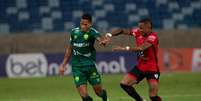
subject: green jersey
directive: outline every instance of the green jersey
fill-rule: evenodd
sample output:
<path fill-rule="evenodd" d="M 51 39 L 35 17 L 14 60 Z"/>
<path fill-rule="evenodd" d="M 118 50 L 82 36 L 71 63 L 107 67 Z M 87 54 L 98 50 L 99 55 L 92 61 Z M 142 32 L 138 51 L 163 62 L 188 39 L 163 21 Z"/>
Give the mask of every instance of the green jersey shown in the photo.
<path fill-rule="evenodd" d="M 96 38 L 100 36 L 100 33 L 93 28 L 89 28 L 91 29 L 87 32 L 82 32 L 79 27 L 77 28 L 72 29 L 71 33 L 70 44 L 71 44 L 73 49 L 72 60 L 72 66 L 84 66 L 95 65 L 96 57 L 96 49 L 95 51 L 94 45 Z"/>

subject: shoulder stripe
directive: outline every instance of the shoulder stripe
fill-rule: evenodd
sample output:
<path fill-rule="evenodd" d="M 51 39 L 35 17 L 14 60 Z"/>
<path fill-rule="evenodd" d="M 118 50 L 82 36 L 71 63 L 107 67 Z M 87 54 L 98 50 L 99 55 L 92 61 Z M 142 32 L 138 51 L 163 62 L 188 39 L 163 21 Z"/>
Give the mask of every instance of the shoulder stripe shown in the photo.
<path fill-rule="evenodd" d="M 79 30 L 79 27 L 75 27 L 77 28 L 73 28 L 71 31 Z"/>
<path fill-rule="evenodd" d="M 91 30 L 95 31 L 95 33 L 99 33 L 95 28 L 91 28 Z"/>

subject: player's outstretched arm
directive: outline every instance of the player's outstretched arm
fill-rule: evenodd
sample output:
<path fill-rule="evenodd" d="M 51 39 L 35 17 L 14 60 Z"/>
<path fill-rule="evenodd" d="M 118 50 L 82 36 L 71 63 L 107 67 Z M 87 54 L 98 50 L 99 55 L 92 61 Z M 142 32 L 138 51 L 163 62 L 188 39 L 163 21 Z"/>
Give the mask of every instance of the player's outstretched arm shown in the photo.
<path fill-rule="evenodd" d="M 122 34 L 126 35 L 130 35 L 131 31 L 130 33 L 130 29 L 122 28 L 120 29 L 113 30 L 112 33 L 111 31 L 112 36 L 117 36 Z"/>
<path fill-rule="evenodd" d="M 104 37 L 100 39 L 102 39 L 100 42 L 100 44 L 104 44 L 104 45 L 108 44 L 111 40 L 111 39 L 113 36 L 117 36 L 121 34 L 128 35 L 130 35 L 130 29 L 125 29 L 121 28 L 123 29 L 116 29 L 114 30 L 110 33 L 106 33 Z"/>
<path fill-rule="evenodd" d="M 146 42 L 140 46 L 131 48 L 130 46 L 123 46 L 125 47 L 121 46 L 117 46 L 113 47 L 113 51 L 135 51 L 133 52 L 139 51 L 143 51 L 152 46 L 152 44 L 147 42 Z"/>
<path fill-rule="evenodd" d="M 59 69 L 60 74 L 63 75 L 64 75 L 64 73 L 66 69 L 65 67 L 66 65 L 69 61 L 70 57 L 72 53 L 72 46 L 71 45 L 67 46 L 66 44 L 65 49 L 66 49 L 63 61 L 60 66 Z"/>
<path fill-rule="evenodd" d="M 99 45 L 104 46 L 106 46 L 107 41 L 106 43 L 107 39 L 106 38 L 101 36 L 102 37 L 97 37 L 96 39 L 99 43 Z"/>

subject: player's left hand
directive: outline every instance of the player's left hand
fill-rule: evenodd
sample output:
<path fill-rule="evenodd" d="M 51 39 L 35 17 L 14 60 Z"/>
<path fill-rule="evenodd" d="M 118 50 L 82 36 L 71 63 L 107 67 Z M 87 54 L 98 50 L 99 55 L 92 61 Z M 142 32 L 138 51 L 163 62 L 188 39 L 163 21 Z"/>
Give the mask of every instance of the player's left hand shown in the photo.
<path fill-rule="evenodd" d="M 102 37 L 100 41 L 99 42 L 100 45 L 106 46 L 108 43 L 109 45 L 110 39 L 109 37 L 104 37 L 106 36 Z"/>
<path fill-rule="evenodd" d="M 66 69 L 64 64 L 61 64 L 59 68 L 59 71 L 60 75 L 64 75 L 64 73 Z"/>

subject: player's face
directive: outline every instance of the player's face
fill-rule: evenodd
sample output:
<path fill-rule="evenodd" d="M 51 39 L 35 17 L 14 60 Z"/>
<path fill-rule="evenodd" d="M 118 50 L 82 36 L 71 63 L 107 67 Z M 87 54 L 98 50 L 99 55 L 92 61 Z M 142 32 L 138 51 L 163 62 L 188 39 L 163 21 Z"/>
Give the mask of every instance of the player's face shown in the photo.
<path fill-rule="evenodd" d="M 87 32 L 90 28 L 91 26 L 91 22 L 85 19 L 81 19 L 80 23 L 81 31 Z"/>
<path fill-rule="evenodd" d="M 146 35 L 146 34 L 151 32 L 151 24 L 147 23 L 139 23 L 139 25 L 138 26 L 140 31 L 142 35 Z"/>

